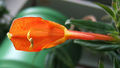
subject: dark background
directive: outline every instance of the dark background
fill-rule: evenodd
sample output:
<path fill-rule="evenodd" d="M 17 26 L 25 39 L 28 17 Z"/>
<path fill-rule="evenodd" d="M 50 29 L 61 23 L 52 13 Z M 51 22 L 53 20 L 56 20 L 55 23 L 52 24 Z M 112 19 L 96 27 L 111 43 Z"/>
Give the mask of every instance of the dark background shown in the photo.
<path fill-rule="evenodd" d="M 89 1 L 102 3 L 107 5 L 111 5 L 112 0 L 86 0 Z"/>

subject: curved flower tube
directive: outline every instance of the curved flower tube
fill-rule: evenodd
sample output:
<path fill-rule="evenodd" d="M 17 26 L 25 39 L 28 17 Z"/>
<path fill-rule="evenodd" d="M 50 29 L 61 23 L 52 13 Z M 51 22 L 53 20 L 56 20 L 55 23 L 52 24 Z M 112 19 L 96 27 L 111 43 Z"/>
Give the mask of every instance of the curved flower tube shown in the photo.
<path fill-rule="evenodd" d="M 32 52 L 37 52 L 41 50 L 46 48 L 50 48 L 62 43 L 69 39 L 73 39 L 90 40 L 102 40 L 109 41 L 113 40 L 113 38 L 109 36 L 100 34 L 90 33 L 85 32 L 73 31 L 68 30 L 63 26 L 54 22 L 46 20 L 41 19 L 43 18 L 37 17 L 21 17 L 23 18 L 19 18 L 14 20 L 8 33 L 7 32 L 8 37 L 13 43 L 15 47 L 16 50 L 18 50 Z"/>

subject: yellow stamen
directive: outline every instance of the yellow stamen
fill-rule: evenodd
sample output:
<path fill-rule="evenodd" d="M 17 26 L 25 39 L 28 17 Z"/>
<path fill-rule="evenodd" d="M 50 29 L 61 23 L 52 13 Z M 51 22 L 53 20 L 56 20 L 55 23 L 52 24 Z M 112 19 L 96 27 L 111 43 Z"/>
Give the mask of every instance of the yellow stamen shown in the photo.
<path fill-rule="evenodd" d="M 29 49 L 32 50 L 33 46 L 33 41 L 31 37 L 29 40 L 31 44 L 30 45 Z"/>
<path fill-rule="evenodd" d="M 27 38 L 29 41 L 30 37 L 30 30 L 27 34 Z"/>
<path fill-rule="evenodd" d="M 34 39 L 30 38 L 30 30 L 27 34 L 27 38 L 30 42 L 30 44 L 29 49 L 32 50 L 33 46 L 33 40 Z"/>
<path fill-rule="evenodd" d="M 12 36 L 12 34 L 8 32 L 7 35 L 10 40 Z"/>

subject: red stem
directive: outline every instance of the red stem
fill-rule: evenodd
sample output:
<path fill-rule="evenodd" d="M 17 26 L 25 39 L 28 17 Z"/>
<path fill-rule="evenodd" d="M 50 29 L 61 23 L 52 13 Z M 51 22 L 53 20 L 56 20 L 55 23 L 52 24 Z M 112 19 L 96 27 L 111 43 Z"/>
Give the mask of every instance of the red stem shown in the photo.
<path fill-rule="evenodd" d="M 69 35 L 68 33 L 68 39 L 76 39 L 89 40 L 101 40 L 110 41 L 115 40 L 113 38 L 107 35 L 100 34 L 94 33 L 83 32 L 75 31 L 68 30 Z"/>

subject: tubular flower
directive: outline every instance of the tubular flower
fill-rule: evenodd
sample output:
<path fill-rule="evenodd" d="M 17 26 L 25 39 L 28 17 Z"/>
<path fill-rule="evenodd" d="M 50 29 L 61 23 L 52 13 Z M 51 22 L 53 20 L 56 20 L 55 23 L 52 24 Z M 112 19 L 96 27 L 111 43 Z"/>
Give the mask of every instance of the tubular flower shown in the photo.
<path fill-rule="evenodd" d="M 37 17 L 21 17 L 23 18 L 19 18 L 14 20 L 8 33 L 7 32 L 8 38 L 13 42 L 13 46 L 14 45 L 16 50 L 19 50 L 31 52 L 36 52 L 46 48 L 50 48 L 62 43 L 69 39 L 74 39 L 91 40 L 104 40 L 109 41 L 113 40 L 113 38 L 109 36 L 100 34 L 90 33 L 85 32 L 73 31 L 68 30 L 63 26 L 54 22 L 46 20 L 41 19 L 43 18 Z"/>

